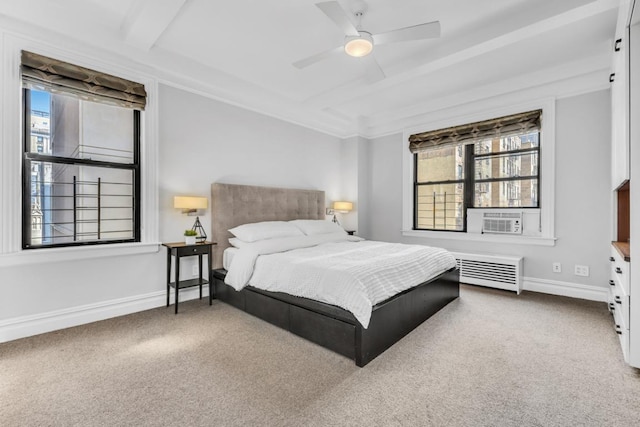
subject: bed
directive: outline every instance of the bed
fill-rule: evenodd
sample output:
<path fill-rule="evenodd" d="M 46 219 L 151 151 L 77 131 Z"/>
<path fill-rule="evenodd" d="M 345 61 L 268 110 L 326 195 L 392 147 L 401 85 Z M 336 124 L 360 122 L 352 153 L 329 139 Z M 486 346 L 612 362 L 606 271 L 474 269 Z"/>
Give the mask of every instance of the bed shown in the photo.
<path fill-rule="evenodd" d="M 360 367 L 364 366 L 438 311 L 459 296 L 459 275 L 457 269 L 453 268 L 426 282 L 395 295 L 375 305 L 372 310 L 368 326 L 364 328 L 351 312 L 333 305 L 280 292 L 272 292 L 249 286 L 237 291 L 225 283 L 226 271 L 223 267 L 224 250 L 230 246 L 228 239 L 233 236 L 227 230 L 242 224 L 266 221 L 287 221 L 297 219 L 325 219 L 325 196 L 323 191 L 293 189 L 214 183 L 212 187 L 212 236 L 217 245 L 214 255 L 213 290 L 209 295 L 233 306 L 351 359 Z"/>

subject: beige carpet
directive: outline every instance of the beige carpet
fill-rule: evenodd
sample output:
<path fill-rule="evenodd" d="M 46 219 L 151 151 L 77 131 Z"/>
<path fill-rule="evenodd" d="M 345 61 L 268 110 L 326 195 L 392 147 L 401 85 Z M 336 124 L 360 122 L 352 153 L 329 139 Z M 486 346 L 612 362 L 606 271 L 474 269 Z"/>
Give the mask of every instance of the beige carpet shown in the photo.
<path fill-rule="evenodd" d="M 640 372 L 625 365 L 606 304 L 525 292 L 521 295 L 464 285 L 459 298 L 364 368 L 357 368 L 351 361 L 217 301 L 212 308 L 203 300 L 181 304 L 181 313 L 174 317 L 173 308 L 161 308 L 0 345 L 0 425 L 5 426 L 158 426 L 162 425 L 209 426 L 255 425 L 264 426 L 366 426 L 577 426 L 640 426 Z"/>

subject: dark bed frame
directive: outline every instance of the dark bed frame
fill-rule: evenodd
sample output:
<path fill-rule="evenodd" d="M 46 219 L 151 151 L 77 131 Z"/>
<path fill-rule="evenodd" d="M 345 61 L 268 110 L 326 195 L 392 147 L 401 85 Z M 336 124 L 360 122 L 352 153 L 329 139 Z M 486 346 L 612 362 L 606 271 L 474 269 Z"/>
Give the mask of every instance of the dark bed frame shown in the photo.
<path fill-rule="evenodd" d="M 235 307 L 304 338 L 354 360 L 357 366 L 362 367 L 386 350 L 453 300 L 459 296 L 459 271 L 455 268 L 429 281 L 394 296 L 374 306 L 368 328 L 364 329 L 351 313 L 339 307 L 283 293 L 266 291 L 250 286 L 238 291 L 223 283 L 227 270 L 219 269 L 213 271 L 215 291 L 214 297 Z"/>
<path fill-rule="evenodd" d="M 354 360 L 358 367 L 364 366 L 422 323 L 459 296 L 459 271 L 454 268 L 428 281 L 394 296 L 374 306 L 368 328 L 364 329 L 351 313 L 336 306 L 283 293 L 266 291 L 248 286 L 239 292 L 224 283 L 226 272 L 222 267 L 222 252 L 228 245 L 229 229 L 239 224 L 275 220 L 310 219 L 325 219 L 325 202 L 324 191 L 288 189 L 214 183 L 212 187 L 212 235 L 217 244 L 214 255 L 213 286 L 209 298 L 216 298 L 235 307 Z"/>

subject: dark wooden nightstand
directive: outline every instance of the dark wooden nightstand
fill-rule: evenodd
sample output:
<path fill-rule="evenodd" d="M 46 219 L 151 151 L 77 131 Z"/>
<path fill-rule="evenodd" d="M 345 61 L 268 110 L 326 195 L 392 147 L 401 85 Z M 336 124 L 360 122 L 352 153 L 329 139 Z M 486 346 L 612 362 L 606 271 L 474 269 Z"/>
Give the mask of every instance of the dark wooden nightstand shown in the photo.
<path fill-rule="evenodd" d="M 205 284 L 210 284 L 209 291 L 209 305 L 211 305 L 214 297 L 213 293 L 212 278 L 212 258 L 213 246 L 217 243 L 205 241 L 205 242 L 188 245 L 184 242 L 162 243 L 167 249 L 167 308 L 170 304 L 170 288 L 174 286 L 175 292 L 175 314 L 178 314 L 179 290 L 195 286 L 199 286 L 200 296 L 202 300 L 202 286 Z M 180 258 L 188 256 L 194 256 L 198 255 L 199 275 L 198 279 L 179 280 L 180 272 Z M 202 268 L 202 259 L 203 255 L 207 255 L 208 269 L 207 279 L 203 279 Z M 172 254 L 175 258 L 175 281 L 171 283 L 171 258 Z"/>
<path fill-rule="evenodd" d="M 357 230 L 344 230 L 346 231 L 348 235 L 354 235 L 356 231 Z"/>

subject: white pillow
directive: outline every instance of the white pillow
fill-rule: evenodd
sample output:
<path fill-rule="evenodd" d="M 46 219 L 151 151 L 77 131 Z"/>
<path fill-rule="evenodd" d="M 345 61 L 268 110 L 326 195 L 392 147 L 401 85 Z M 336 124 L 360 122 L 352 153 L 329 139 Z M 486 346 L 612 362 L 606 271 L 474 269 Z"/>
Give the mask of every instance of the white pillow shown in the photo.
<path fill-rule="evenodd" d="M 246 242 L 237 238 L 229 238 L 228 240 L 231 245 L 236 248 L 240 248 L 249 244 L 249 242 Z"/>
<path fill-rule="evenodd" d="M 315 235 L 331 233 L 339 233 L 346 234 L 345 230 L 337 224 L 333 222 L 325 220 L 294 220 L 289 222 L 294 224 L 307 235 Z"/>
<path fill-rule="evenodd" d="M 244 224 L 228 230 L 236 237 L 245 242 L 252 242 L 260 240 L 275 238 L 300 236 L 305 234 L 298 228 L 292 224 L 282 221 L 266 221 L 264 222 Z"/>

